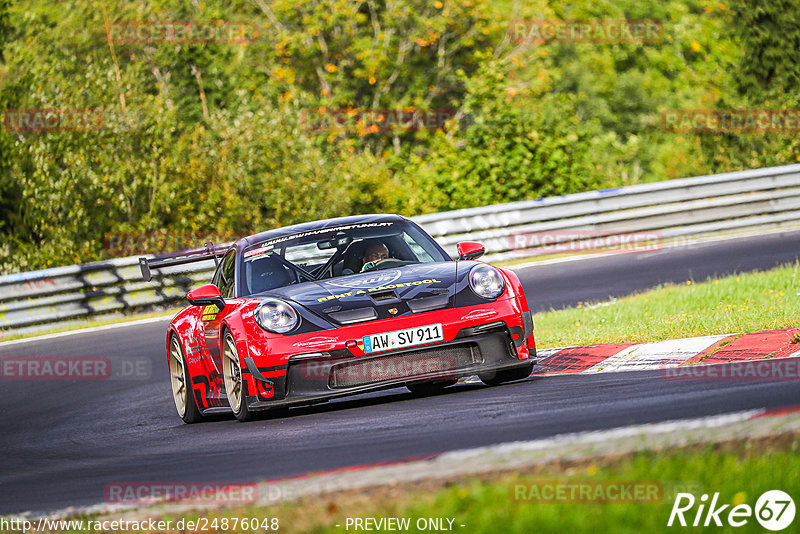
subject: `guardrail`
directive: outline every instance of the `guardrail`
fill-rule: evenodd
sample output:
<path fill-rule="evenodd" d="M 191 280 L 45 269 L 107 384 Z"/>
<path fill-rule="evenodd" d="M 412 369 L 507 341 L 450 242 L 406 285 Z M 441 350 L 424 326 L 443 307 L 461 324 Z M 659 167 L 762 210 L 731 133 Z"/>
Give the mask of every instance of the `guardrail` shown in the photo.
<path fill-rule="evenodd" d="M 665 181 L 576 194 L 419 216 L 414 219 L 420 224 L 450 252 L 458 241 L 471 240 L 485 243 L 488 261 L 499 261 L 537 254 L 529 239 L 519 246 L 520 236 L 550 235 L 547 243 L 540 242 L 539 247 L 546 248 L 555 242 L 572 240 L 571 233 L 584 232 L 585 236 L 600 237 L 639 233 L 663 240 L 731 231 L 749 230 L 800 223 L 800 164 Z"/>
<path fill-rule="evenodd" d="M 800 165 L 785 166 L 673 180 L 418 216 L 413 218 L 451 253 L 455 253 L 455 244 L 460 241 L 480 241 L 486 245 L 488 261 L 499 261 L 533 255 L 552 249 L 553 245 L 578 238 L 584 241 L 583 249 L 592 248 L 595 237 L 607 244 L 612 237 L 637 234 L 644 239 L 664 240 L 733 231 L 800 225 Z M 190 288 L 208 282 L 213 271 L 213 262 L 165 268 L 149 282 L 141 281 L 137 256 L 99 262 L 10 275 L 0 277 L 0 334 L 49 328 L 56 324 L 94 316 L 179 303 Z M 547 235 L 548 239 L 529 239 Z"/>

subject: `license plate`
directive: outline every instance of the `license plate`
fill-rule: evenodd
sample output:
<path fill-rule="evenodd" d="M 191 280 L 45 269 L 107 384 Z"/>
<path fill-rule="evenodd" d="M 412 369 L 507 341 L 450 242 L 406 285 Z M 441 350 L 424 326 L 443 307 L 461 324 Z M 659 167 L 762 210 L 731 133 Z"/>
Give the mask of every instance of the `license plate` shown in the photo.
<path fill-rule="evenodd" d="M 441 324 L 432 324 L 390 332 L 374 334 L 363 337 L 364 347 L 364 353 L 370 353 L 392 350 L 424 344 L 435 342 L 443 341 L 443 330 Z"/>

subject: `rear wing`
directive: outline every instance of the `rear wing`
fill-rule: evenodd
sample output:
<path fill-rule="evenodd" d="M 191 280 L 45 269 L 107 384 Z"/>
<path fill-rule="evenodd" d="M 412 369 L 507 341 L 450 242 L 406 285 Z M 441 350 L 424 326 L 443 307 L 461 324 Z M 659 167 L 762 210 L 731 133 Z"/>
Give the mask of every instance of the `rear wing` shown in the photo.
<path fill-rule="evenodd" d="M 223 245 L 216 247 L 210 242 L 206 242 L 203 248 L 198 248 L 185 251 L 176 254 L 153 258 L 139 257 L 139 263 L 143 281 L 150 281 L 152 277 L 151 269 L 155 269 L 209 260 L 213 259 L 216 266 L 218 263 L 218 257 L 225 256 L 229 246 Z"/>

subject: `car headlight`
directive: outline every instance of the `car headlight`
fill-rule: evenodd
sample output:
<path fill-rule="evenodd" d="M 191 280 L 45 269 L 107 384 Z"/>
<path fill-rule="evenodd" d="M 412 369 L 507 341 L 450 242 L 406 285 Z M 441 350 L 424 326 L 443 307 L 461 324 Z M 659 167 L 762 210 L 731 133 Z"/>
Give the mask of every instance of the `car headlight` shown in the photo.
<path fill-rule="evenodd" d="M 265 299 L 254 309 L 254 319 L 261 328 L 270 332 L 279 333 L 285 333 L 294 329 L 299 323 L 300 319 L 297 313 L 292 306 L 282 300 L 274 299 Z"/>
<path fill-rule="evenodd" d="M 473 267 L 469 275 L 470 288 L 479 296 L 488 299 L 494 299 L 500 296 L 504 290 L 504 279 L 498 270 L 488 265 L 480 265 Z"/>

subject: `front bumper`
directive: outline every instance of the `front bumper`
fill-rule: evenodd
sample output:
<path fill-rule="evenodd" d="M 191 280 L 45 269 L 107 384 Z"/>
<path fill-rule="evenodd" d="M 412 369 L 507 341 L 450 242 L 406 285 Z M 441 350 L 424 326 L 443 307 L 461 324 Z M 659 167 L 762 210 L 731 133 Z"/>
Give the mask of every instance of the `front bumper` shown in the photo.
<path fill-rule="evenodd" d="M 514 328 L 501 321 L 461 329 L 451 341 L 373 355 L 355 356 L 347 349 L 293 356 L 289 358 L 285 375 L 268 378 L 273 393 L 268 399 L 259 394 L 247 396 L 248 408 L 254 410 L 321 402 L 334 398 L 401 386 L 417 382 L 446 381 L 475 375 L 490 376 L 495 372 L 536 363 L 535 349 L 530 349 L 530 356 L 524 360 L 519 359 L 517 348 L 520 344 Z M 256 373 L 252 373 L 255 380 L 260 380 Z"/>

